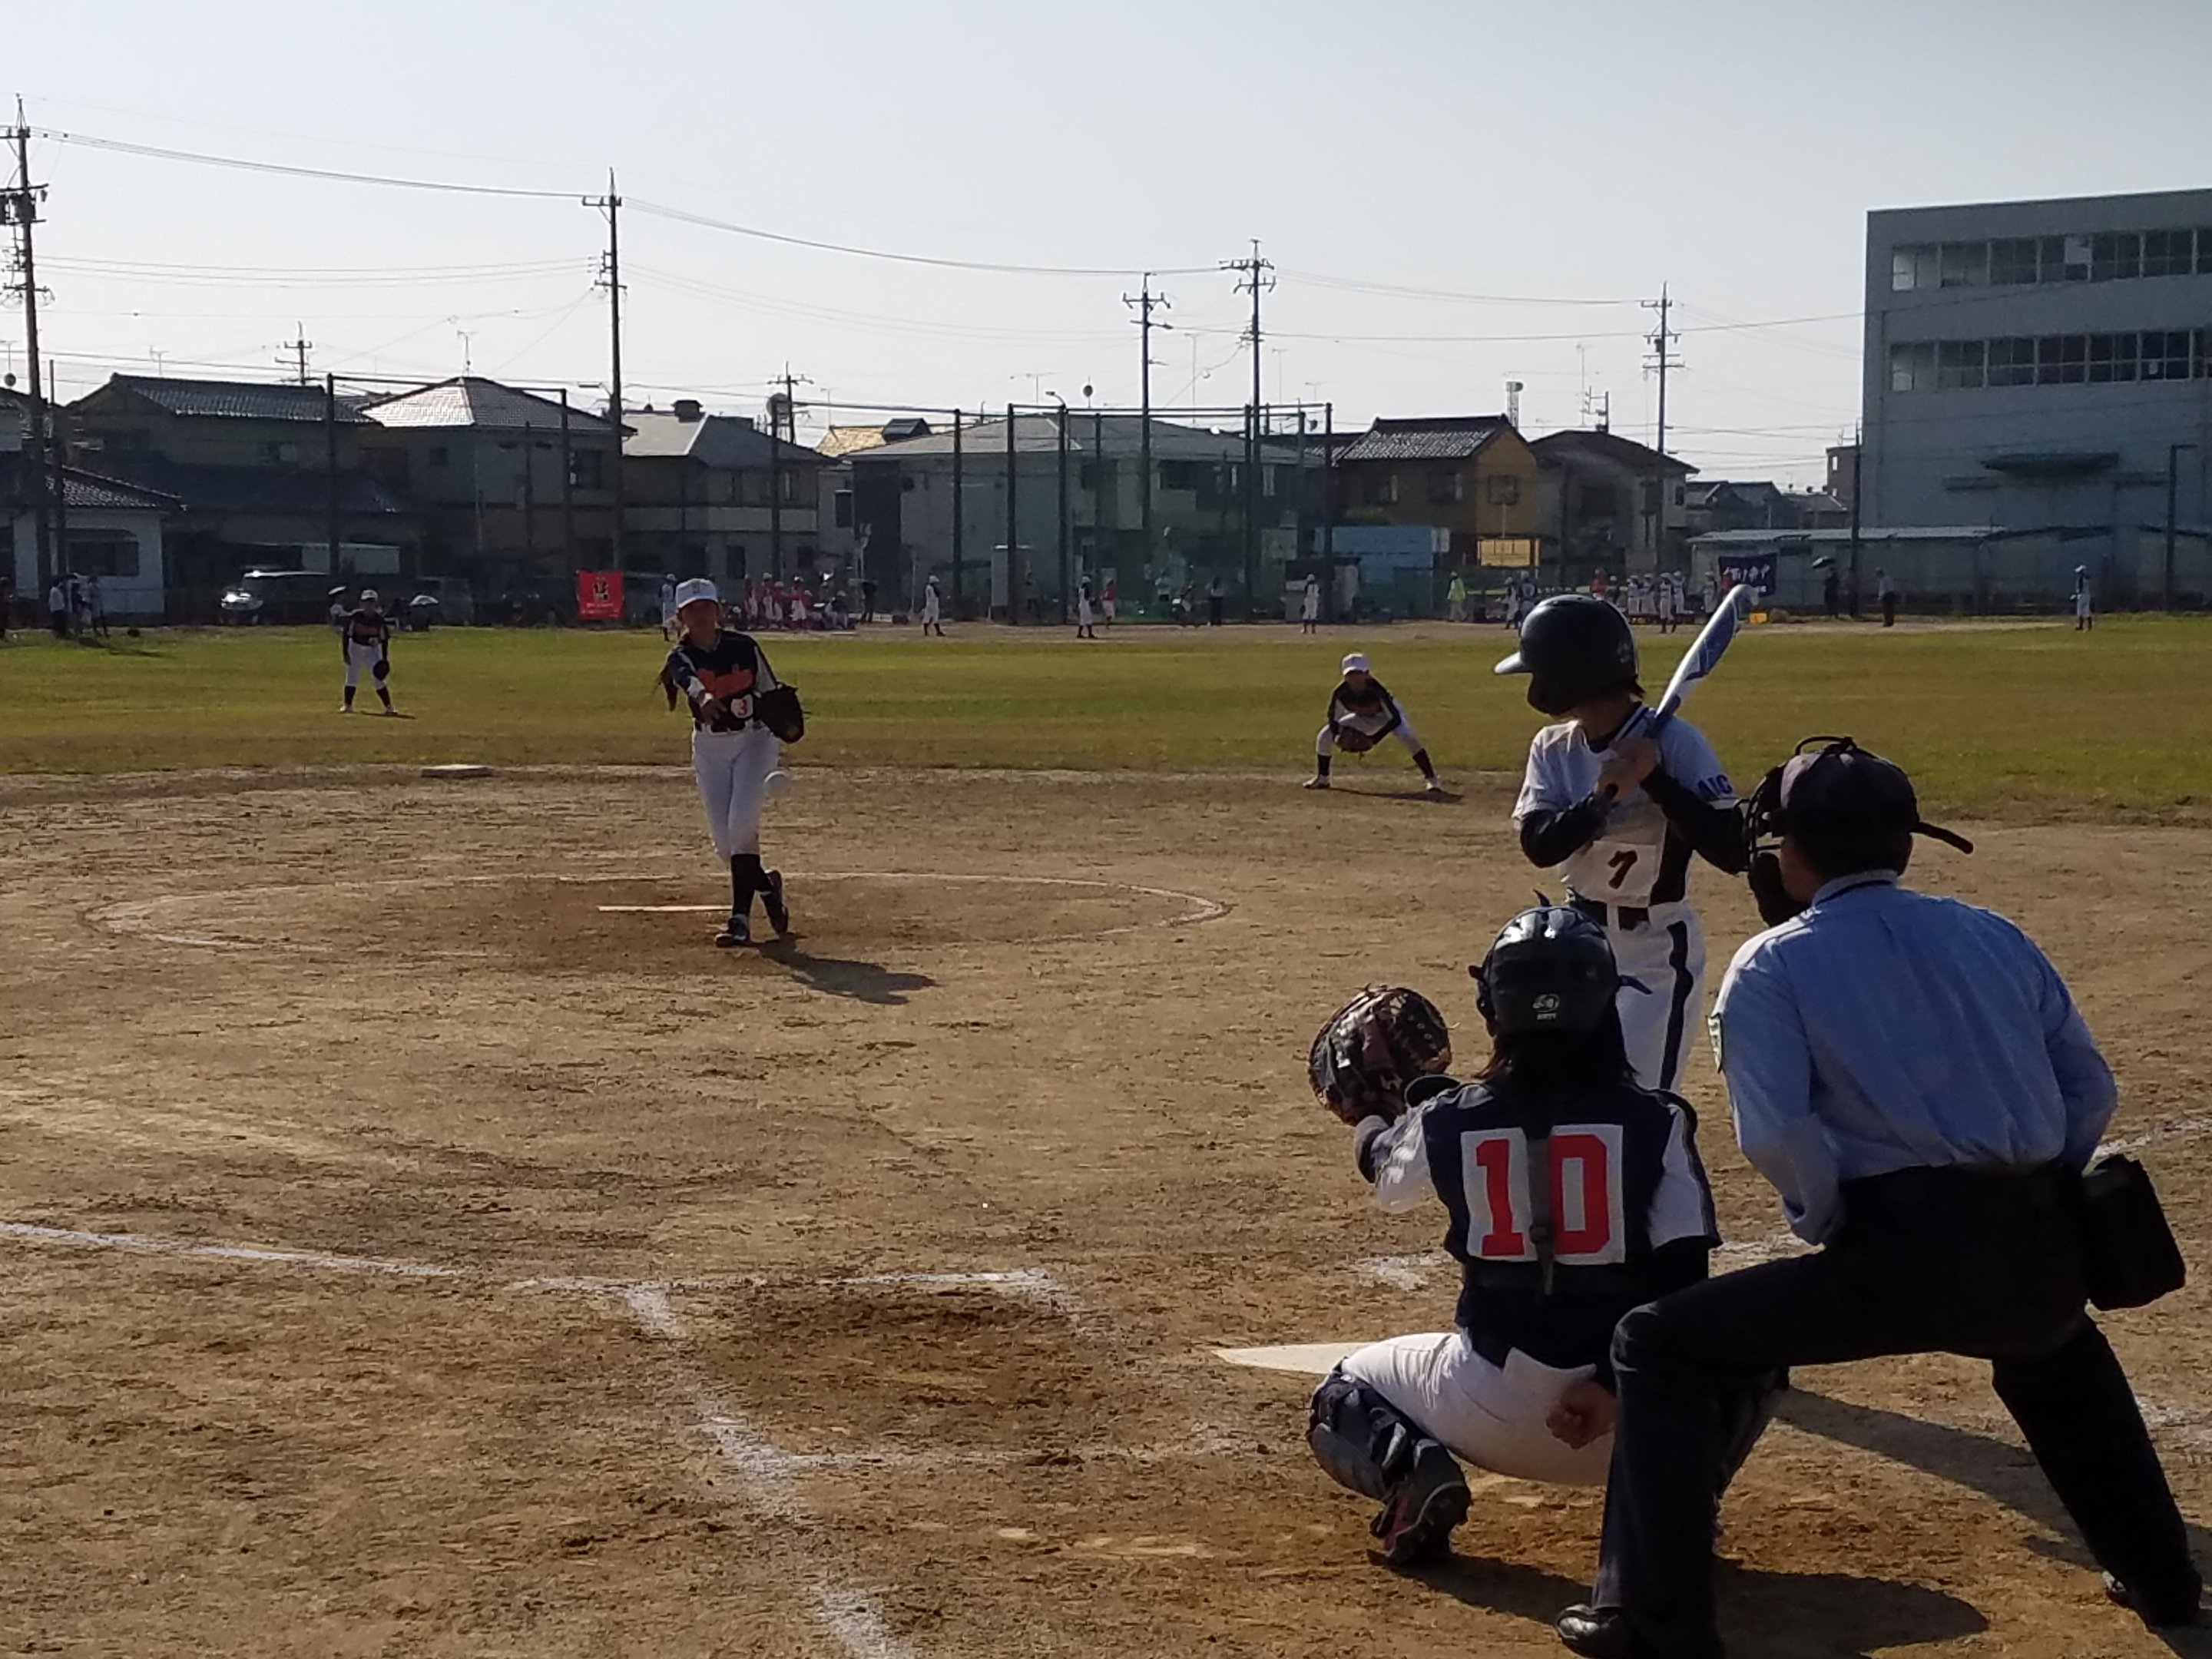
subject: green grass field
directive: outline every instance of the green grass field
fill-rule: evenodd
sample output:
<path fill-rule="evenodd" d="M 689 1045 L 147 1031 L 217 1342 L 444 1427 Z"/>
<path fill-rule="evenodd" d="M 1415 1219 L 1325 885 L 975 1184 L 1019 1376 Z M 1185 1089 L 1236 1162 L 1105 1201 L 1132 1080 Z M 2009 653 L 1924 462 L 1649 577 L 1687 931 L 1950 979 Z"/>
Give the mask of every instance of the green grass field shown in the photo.
<path fill-rule="evenodd" d="M 770 640 L 771 659 L 806 695 L 811 727 L 803 763 L 1080 769 L 1267 767 L 1302 776 L 1340 653 L 1364 648 L 1414 719 L 1445 772 L 1517 771 L 1535 720 L 1515 682 L 1489 673 L 1508 641 L 1498 629 L 1424 626 L 1332 630 L 1312 641 L 1279 627 L 1211 631 L 1127 628 L 1094 647 L 1061 632 L 969 628 L 965 638 L 925 642 L 907 632 Z M 397 642 L 392 685 L 407 721 L 338 716 L 339 651 L 325 630 L 154 631 L 96 648 L 18 634 L 0 647 L 0 771 L 73 773 L 460 761 L 507 764 L 678 762 L 687 725 L 665 710 L 654 682 L 663 648 L 653 634 L 447 629 Z M 1804 734 L 1846 732 L 1908 764 L 1933 808 L 2011 817 L 2093 813 L 2174 815 L 2212 801 L 2212 622 L 2116 617 L 2085 637 L 2065 627 L 1778 627 L 1747 632 L 1691 706 L 1741 785 Z M 1644 635 L 1644 679 L 1656 694 L 1684 641 Z M 1370 770 L 1403 766 L 1394 744 L 1364 763 Z"/>

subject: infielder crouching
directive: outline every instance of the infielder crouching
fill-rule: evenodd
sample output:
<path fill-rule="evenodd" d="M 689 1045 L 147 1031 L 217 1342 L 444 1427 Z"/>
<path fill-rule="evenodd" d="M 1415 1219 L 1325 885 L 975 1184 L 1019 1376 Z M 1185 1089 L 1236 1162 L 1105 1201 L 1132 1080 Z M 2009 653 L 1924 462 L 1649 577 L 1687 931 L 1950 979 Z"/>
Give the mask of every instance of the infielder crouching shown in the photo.
<path fill-rule="evenodd" d="M 1316 738 L 1316 773 L 1304 787 L 1310 789 L 1329 788 L 1332 758 L 1337 750 L 1362 754 L 1388 735 L 1403 744 L 1424 777 L 1425 793 L 1439 797 L 1445 793 L 1430 757 L 1402 709 L 1382 683 L 1373 677 L 1367 656 L 1355 652 L 1344 657 L 1340 665 L 1341 681 L 1330 697 L 1325 724 Z"/>
<path fill-rule="evenodd" d="M 388 687 L 390 641 L 393 632 L 392 620 L 381 611 L 379 595 L 374 590 L 364 589 L 357 607 L 345 613 L 339 629 L 345 668 L 341 714 L 351 714 L 362 670 L 368 670 L 385 715 L 397 714 Z"/>
<path fill-rule="evenodd" d="M 1689 1108 L 1676 1097 L 1638 1086 L 1628 1062 L 1615 1000 L 1620 980 L 1603 928 L 1573 909 L 1545 907 L 1522 914 L 1503 929 L 1476 973 L 1478 1005 L 1494 1045 L 1477 1082 L 1463 1086 L 1440 1072 L 1451 1060 L 1447 1034 L 1434 1007 L 1408 991 L 1369 991 L 1332 1019 L 1316 1044 L 1311 1069 L 1316 1090 L 1339 1117 L 1355 1121 L 1355 1156 L 1382 1210 L 1397 1213 L 1439 1199 L 1449 1215 L 1444 1245 L 1463 1273 L 1454 1329 L 1380 1341 L 1349 1353 L 1313 1395 L 1308 1442 L 1317 1460 L 1335 1481 L 1384 1505 L 1370 1527 L 1384 1560 L 1402 1567 L 1442 1556 L 1470 1500 L 1458 1461 L 1514 1478 L 1582 1486 L 1604 1485 L 1613 1449 L 1613 1381 L 1607 1356 L 1615 1325 L 1630 1310 L 1705 1279 L 1718 1233 Z M 1740 1463 L 1761 1429 L 1771 1390 L 1762 1379 L 1732 1395 L 1724 1409 L 1729 1472 Z"/>
<path fill-rule="evenodd" d="M 755 894 L 759 894 L 766 920 L 779 936 L 789 936 L 790 924 L 780 872 L 763 870 L 760 852 L 760 819 L 780 750 L 778 738 L 760 717 L 759 699 L 778 684 L 757 642 L 743 632 L 724 627 L 717 591 L 712 581 L 696 578 L 681 584 L 676 594 L 678 640 L 668 655 L 660 680 L 672 710 L 680 696 L 688 701 L 695 724 L 691 742 L 695 773 L 714 847 L 731 872 L 732 899 L 730 919 L 714 942 L 723 948 L 750 944 L 750 915 Z"/>
<path fill-rule="evenodd" d="M 1519 650 L 1496 665 L 1497 673 L 1528 673 L 1530 705 L 1555 720 L 1533 739 L 1514 817 L 1523 853 L 1535 866 L 1560 867 L 1571 906 L 1605 926 L 1624 976 L 1620 1011 L 1637 1078 L 1646 1088 L 1675 1088 L 1687 1044 L 1700 1027 L 1705 947 L 1698 917 L 1687 902 L 1686 879 L 1692 853 L 1729 874 L 1742 873 L 1748 858 L 1732 787 L 1705 737 L 1678 715 L 1654 726 L 1642 701 L 1634 637 L 1626 617 L 1603 599 L 1564 593 L 1538 604 L 1522 623 Z"/>

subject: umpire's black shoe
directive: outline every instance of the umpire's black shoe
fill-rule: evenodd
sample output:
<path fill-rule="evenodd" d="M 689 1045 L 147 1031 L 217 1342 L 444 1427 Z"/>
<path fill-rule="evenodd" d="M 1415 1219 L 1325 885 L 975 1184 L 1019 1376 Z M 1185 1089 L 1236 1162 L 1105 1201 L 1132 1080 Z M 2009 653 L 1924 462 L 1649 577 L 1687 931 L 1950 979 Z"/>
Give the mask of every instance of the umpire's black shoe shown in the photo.
<path fill-rule="evenodd" d="M 2148 1626 L 2156 1629 L 2195 1626 L 2200 1620 L 2201 1586 L 2191 1586 L 2185 1592 L 2157 1601 L 2141 1596 L 2112 1574 L 2106 1573 L 2103 1579 L 2105 1591 L 2113 1602 L 2136 1613 Z"/>
<path fill-rule="evenodd" d="M 784 894 L 783 879 L 779 871 L 768 871 L 763 877 L 762 900 L 764 916 L 778 938 L 788 937 L 790 933 L 790 918 Z"/>
<path fill-rule="evenodd" d="M 1426 1564 L 1449 1555 L 1449 1533 L 1466 1518 L 1471 1498 L 1461 1469 L 1443 1445 L 1428 1441 L 1416 1455 L 1413 1467 L 1370 1527 L 1386 1564 L 1402 1568 Z"/>
<path fill-rule="evenodd" d="M 1662 1644 L 1644 1635 L 1621 1609 L 1574 1604 L 1564 1610 L 1555 1621 L 1555 1631 L 1566 1648 L 1586 1659 L 1723 1659 L 1723 1649 L 1717 1635 Z"/>
<path fill-rule="evenodd" d="M 751 942 L 748 919 L 743 916 L 732 915 L 722 931 L 716 935 L 714 942 L 718 947 L 731 948 L 749 945 Z"/>

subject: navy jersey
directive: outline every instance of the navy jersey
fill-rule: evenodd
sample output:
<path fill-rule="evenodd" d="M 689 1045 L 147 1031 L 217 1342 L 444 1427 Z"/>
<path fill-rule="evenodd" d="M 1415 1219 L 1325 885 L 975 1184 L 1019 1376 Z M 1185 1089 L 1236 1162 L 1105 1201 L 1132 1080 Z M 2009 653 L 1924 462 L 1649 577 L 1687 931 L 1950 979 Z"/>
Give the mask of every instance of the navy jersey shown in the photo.
<path fill-rule="evenodd" d="M 1694 1146 L 1694 1115 L 1680 1098 L 1624 1083 L 1538 1098 L 1506 1084 L 1461 1086 L 1442 1079 L 1393 1125 L 1372 1118 L 1360 1127 L 1358 1159 L 1385 1211 L 1411 1210 L 1433 1194 L 1449 1213 L 1444 1247 L 1463 1268 L 1457 1321 L 1479 1352 L 1499 1364 L 1512 1348 L 1556 1369 L 1595 1364 L 1602 1370 L 1614 1327 L 1626 1311 L 1704 1275 L 1706 1253 L 1719 1242 L 1709 1184 Z"/>
<path fill-rule="evenodd" d="M 391 618 L 381 611 L 362 607 L 347 611 L 342 627 L 343 636 L 350 645 L 386 647 L 392 635 L 393 627 Z"/>
<path fill-rule="evenodd" d="M 1370 674 L 1364 687 L 1354 688 L 1348 680 L 1341 681 L 1331 696 L 1327 719 L 1332 728 L 1346 719 L 1357 719 L 1364 723 L 1380 720 L 1385 722 L 1385 730 L 1396 725 L 1402 717 L 1394 698 L 1379 679 Z"/>
<path fill-rule="evenodd" d="M 701 647 L 683 637 L 669 653 L 664 672 L 667 679 L 690 702 L 695 724 L 728 730 L 754 721 L 754 696 L 778 684 L 761 649 L 750 635 L 726 627 L 708 647 Z M 701 706 L 710 700 L 722 704 L 727 714 L 711 721 Z"/>

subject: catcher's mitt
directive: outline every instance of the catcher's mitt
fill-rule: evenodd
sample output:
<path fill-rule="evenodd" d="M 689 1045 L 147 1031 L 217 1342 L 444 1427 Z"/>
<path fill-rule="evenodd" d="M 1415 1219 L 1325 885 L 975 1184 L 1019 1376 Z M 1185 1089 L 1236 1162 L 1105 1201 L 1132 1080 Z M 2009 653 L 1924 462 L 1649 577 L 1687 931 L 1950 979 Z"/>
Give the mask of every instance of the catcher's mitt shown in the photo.
<path fill-rule="evenodd" d="M 800 740 L 805 733 L 805 713 L 796 687 L 785 683 L 759 694 L 755 702 L 755 714 L 781 742 L 792 743 Z"/>
<path fill-rule="evenodd" d="M 1340 751 L 1351 754 L 1364 754 L 1374 746 L 1376 739 L 1374 736 L 1350 726 L 1340 726 L 1336 732 L 1334 739 L 1336 746 Z"/>
<path fill-rule="evenodd" d="M 1309 1061 L 1310 1079 L 1318 1098 L 1347 1125 L 1378 1115 L 1395 1121 L 1406 1109 L 1405 1090 L 1417 1078 L 1444 1072 L 1452 1062 L 1449 1033 L 1442 1015 L 1425 997 L 1407 988 L 1373 986 L 1366 988 L 1329 1018 L 1315 1039 Z"/>

